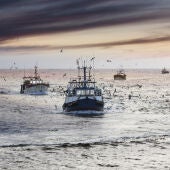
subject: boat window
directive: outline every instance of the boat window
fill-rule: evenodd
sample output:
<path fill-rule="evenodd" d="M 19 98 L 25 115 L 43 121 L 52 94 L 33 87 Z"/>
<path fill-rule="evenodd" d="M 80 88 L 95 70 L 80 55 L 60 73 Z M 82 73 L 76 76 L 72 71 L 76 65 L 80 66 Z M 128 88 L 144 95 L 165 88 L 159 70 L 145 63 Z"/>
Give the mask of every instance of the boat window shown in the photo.
<path fill-rule="evenodd" d="M 78 95 L 94 95 L 94 90 L 77 90 L 76 93 Z"/>
<path fill-rule="evenodd" d="M 94 95 L 94 90 L 90 90 L 90 95 Z"/>
<path fill-rule="evenodd" d="M 76 94 L 79 95 L 81 95 L 81 90 L 77 90 Z"/>

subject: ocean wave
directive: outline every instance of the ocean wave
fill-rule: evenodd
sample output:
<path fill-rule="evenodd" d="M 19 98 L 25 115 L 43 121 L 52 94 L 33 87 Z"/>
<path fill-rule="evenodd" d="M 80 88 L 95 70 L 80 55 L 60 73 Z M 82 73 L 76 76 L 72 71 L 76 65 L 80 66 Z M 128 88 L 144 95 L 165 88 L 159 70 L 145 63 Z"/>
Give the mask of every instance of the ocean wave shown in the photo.
<path fill-rule="evenodd" d="M 77 116 L 87 117 L 100 116 L 105 114 L 107 112 L 101 111 L 96 111 L 89 110 L 85 111 L 76 111 L 66 112 L 62 112 L 63 114 Z"/>
<path fill-rule="evenodd" d="M 44 150 L 50 150 L 56 148 L 69 148 L 80 147 L 87 148 L 99 145 L 106 145 L 117 146 L 121 145 L 125 146 L 129 146 L 132 144 L 153 144 L 159 144 L 163 142 L 163 143 L 170 144 L 169 139 L 170 141 L 170 135 L 167 134 L 163 135 L 157 135 L 147 136 L 129 137 L 125 137 L 109 139 L 95 139 L 78 142 L 69 143 L 65 142 L 64 143 L 48 144 L 41 144 L 25 143 L 6 145 L 1 145 L 0 148 L 16 148 L 37 147 L 41 147 L 43 151 Z"/>

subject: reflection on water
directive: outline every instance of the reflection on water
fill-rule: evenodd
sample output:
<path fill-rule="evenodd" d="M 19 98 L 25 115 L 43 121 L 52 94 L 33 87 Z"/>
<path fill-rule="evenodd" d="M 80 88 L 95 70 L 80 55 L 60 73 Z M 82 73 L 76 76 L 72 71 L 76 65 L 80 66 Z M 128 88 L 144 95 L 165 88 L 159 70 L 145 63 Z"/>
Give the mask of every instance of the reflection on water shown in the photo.
<path fill-rule="evenodd" d="M 41 77 L 46 81 L 51 83 L 48 96 L 39 96 L 19 95 L 20 85 L 22 81 L 23 71 L 13 71 L 1 70 L 0 88 L 1 93 L 0 96 L 0 169 L 56 169 L 60 167 L 62 169 L 86 169 L 89 167 L 95 169 L 170 169 L 169 156 L 170 144 L 169 146 L 170 138 L 170 75 L 162 75 L 156 70 L 131 70 L 127 71 L 127 81 L 113 81 L 113 72 L 109 70 L 96 70 L 96 78 L 98 85 L 103 89 L 105 105 L 104 114 L 98 113 L 92 117 L 87 114 L 81 113 L 75 116 L 75 113 L 67 114 L 62 112 L 62 105 L 64 101 L 64 91 L 70 77 L 63 77 L 64 72 L 69 74 L 69 70 L 41 70 Z M 71 71 L 72 76 L 77 72 Z"/>

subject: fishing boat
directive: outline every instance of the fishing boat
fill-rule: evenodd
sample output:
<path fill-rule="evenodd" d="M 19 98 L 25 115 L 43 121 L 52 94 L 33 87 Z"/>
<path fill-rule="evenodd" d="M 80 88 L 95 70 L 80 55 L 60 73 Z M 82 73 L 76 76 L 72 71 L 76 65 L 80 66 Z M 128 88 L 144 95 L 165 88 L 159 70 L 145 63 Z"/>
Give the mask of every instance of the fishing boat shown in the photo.
<path fill-rule="evenodd" d="M 122 69 L 118 71 L 117 74 L 114 75 L 114 80 L 126 80 L 126 75 L 124 70 Z"/>
<path fill-rule="evenodd" d="M 169 71 L 165 68 L 163 68 L 161 72 L 163 74 L 169 74 Z"/>
<path fill-rule="evenodd" d="M 101 89 L 96 86 L 96 82 L 94 76 L 91 75 L 92 68 L 91 66 L 87 67 L 84 61 L 84 65 L 81 67 L 80 68 L 78 64 L 78 77 L 75 79 L 71 79 L 65 92 L 66 96 L 65 101 L 63 105 L 63 110 L 66 112 L 72 112 L 81 111 L 79 112 L 86 111 L 90 111 L 91 114 L 94 111 L 103 111 L 104 105 L 104 103 Z"/>
<path fill-rule="evenodd" d="M 9 94 L 11 92 L 9 90 L 4 88 L 0 88 L 0 94 Z"/>
<path fill-rule="evenodd" d="M 34 76 L 24 76 L 23 79 L 23 85 L 22 83 L 20 93 L 23 94 L 38 95 L 46 95 L 48 91 L 49 85 L 49 83 L 45 82 L 43 82 L 43 81 L 40 77 L 38 73 L 38 67 L 36 66 L 35 65 Z"/>

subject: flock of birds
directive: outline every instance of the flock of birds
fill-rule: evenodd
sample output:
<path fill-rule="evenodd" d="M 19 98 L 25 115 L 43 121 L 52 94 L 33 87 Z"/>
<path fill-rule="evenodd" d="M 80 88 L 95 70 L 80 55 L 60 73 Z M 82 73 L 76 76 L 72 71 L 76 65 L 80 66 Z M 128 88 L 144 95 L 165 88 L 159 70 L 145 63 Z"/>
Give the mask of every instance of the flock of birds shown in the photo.
<path fill-rule="evenodd" d="M 104 99 L 107 100 L 113 99 L 113 97 L 117 97 L 119 94 L 120 87 L 118 90 L 117 87 L 112 83 L 99 83 L 99 85 L 101 88 L 103 92 Z M 56 94 L 60 96 L 64 96 L 65 94 L 65 92 L 66 86 L 62 85 L 53 85 L 50 89 L 50 95 L 49 95 L 51 98 L 56 97 Z M 131 100 L 133 98 L 141 98 L 141 96 L 140 94 L 136 95 L 132 93 L 134 92 L 130 90 L 127 90 L 128 94 L 126 94 L 127 98 L 127 99 Z M 128 85 L 125 87 L 123 88 L 131 89 L 129 88 L 134 88 L 134 87 L 139 89 L 142 88 L 142 85 L 137 83 L 137 84 L 132 85 Z M 11 65 L 10 69 L 11 71 L 13 70 L 17 70 L 18 68 L 16 62 L 15 62 Z M 7 91 L 0 87 L 0 94 L 10 93 Z M 0 80 L 5 82 L 9 80 L 3 75 L 1 76 L 0 77 L 2 79 Z M 63 73 L 62 75 L 63 79 L 65 77 L 67 77 L 67 73 Z M 107 63 L 111 63 L 113 61 L 109 59 L 106 60 Z M 96 60 L 95 59 L 95 57 L 93 57 L 89 60 L 92 61 Z M 60 52 L 61 54 L 63 51 L 63 49 L 61 49 Z M 56 104 L 55 106 L 57 108 L 58 108 Z"/>
<path fill-rule="evenodd" d="M 127 101 L 127 100 L 131 100 L 135 102 L 142 100 L 142 103 L 146 102 L 146 103 L 150 101 L 151 100 L 147 100 L 152 96 L 149 96 L 149 94 L 140 94 L 141 90 L 143 91 L 143 85 L 138 83 L 134 84 L 135 83 L 130 83 L 130 85 L 128 80 L 126 84 L 119 83 L 119 82 L 115 84 L 116 83 L 112 81 L 106 82 L 103 78 L 102 81 L 99 82 L 98 85 L 102 90 L 105 103 L 107 103 L 105 107 L 105 111 L 109 112 L 113 109 L 112 102 L 115 103 L 114 100 L 120 99 L 123 103 Z M 64 100 L 66 85 L 64 84 L 59 83 L 59 84 L 52 84 L 49 90 L 49 95 L 48 95 L 52 103 L 50 104 L 54 103 L 53 107 L 55 107 L 55 110 L 61 111 L 61 107 L 60 104 L 56 104 L 55 100 L 57 98 Z M 11 92 L 3 89 L 0 86 L 0 94 L 11 94 Z M 1 75 L 2 80 L 6 82 L 6 84 L 8 80 L 6 77 L 2 76 Z M 44 102 L 48 105 L 49 102 L 48 98 L 44 98 Z M 166 99 L 166 94 L 163 95 L 159 97 Z M 63 73 L 65 74 L 61 75 L 63 78 L 67 76 L 67 73 Z M 166 102 L 166 103 L 170 101 L 168 100 L 164 101 Z M 52 75 L 54 74 L 53 72 Z"/>

